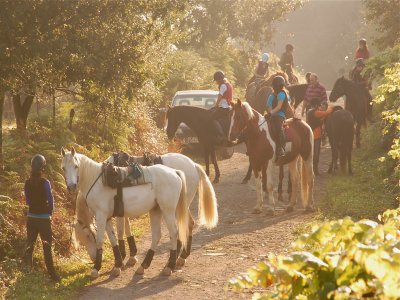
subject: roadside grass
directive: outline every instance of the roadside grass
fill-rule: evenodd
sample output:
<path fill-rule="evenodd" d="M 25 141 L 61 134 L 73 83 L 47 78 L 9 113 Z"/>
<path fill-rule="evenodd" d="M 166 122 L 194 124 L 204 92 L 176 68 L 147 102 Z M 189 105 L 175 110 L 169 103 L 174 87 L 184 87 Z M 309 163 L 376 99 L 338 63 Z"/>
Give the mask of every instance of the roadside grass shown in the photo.
<path fill-rule="evenodd" d="M 62 279 L 60 283 L 53 283 L 47 274 L 42 253 L 41 243 L 39 239 L 35 245 L 34 266 L 33 270 L 28 273 L 23 272 L 23 268 L 20 261 L 16 260 L 8 260 L 2 262 L 0 271 L 4 272 L 0 278 L 4 276 L 7 281 L 8 289 L 0 289 L 0 299 L 68 299 L 76 298 L 83 287 L 102 281 L 105 277 L 109 277 L 109 271 L 112 269 L 114 262 L 111 246 L 107 238 L 104 247 L 103 263 L 99 278 L 91 281 L 90 274 L 93 265 L 85 250 L 81 248 L 73 252 L 73 256 L 66 258 L 61 257 L 53 254 L 56 269 Z M 132 232 L 137 239 L 141 239 L 149 227 L 149 219 L 147 215 L 131 221 L 131 226 Z M 148 249 L 139 249 L 139 251 L 144 251 Z"/>
<path fill-rule="evenodd" d="M 385 156 L 385 152 L 382 148 L 381 143 L 381 130 L 378 122 L 373 124 L 363 131 L 361 149 L 353 149 L 353 167 L 354 175 L 340 174 L 332 177 L 327 184 L 327 191 L 324 199 L 319 204 L 319 208 L 323 216 L 329 219 L 340 218 L 349 216 L 357 220 L 362 218 L 377 219 L 378 215 L 387 209 L 398 207 L 398 200 L 399 190 L 397 186 L 390 182 L 390 174 L 387 167 L 388 163 L 380 161 L 380 158 Z"/>

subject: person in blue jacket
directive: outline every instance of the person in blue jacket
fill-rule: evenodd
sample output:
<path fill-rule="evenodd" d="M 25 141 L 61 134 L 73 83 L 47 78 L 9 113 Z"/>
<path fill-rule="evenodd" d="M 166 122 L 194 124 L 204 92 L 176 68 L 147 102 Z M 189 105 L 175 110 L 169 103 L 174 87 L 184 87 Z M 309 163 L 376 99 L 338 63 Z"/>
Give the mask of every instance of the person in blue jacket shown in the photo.
<path fill-rule="evenodd" d="M 30 179 L 26 180 L 24 189 L 26 202 L 28 206 L 27 221 L 27 245 L 24 256 L 24 262 L 27 269 L 30 270 L 33 264 L 33 253 L 34 247 L 38 234 L 40 234 L 43 248 L 45 264 L 48 272 L 52 280 L 58 282 L 60 281 L 60 277 L 56 272 L 54 267 L 51 248 L 52 246 L 52 237 L 51 218 L 54 207 L 54 200 L 50 182 L 44 178 L 43 174 L 46 163 L 45 156 L 38 154 L 31 159 L 31 174 Z"/>

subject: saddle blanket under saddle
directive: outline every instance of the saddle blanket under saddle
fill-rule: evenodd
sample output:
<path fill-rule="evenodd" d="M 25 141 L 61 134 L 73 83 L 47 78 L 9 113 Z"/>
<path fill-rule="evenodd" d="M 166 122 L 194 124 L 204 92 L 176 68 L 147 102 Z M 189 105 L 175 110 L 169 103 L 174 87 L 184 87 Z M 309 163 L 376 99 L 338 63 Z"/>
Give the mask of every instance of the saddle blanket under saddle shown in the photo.
<path fill-rule="evenodd" d="M 114 189 L 117 189 L 117 193 L 114 198 L 114 209 L 113 216 L 124 217 L 123 192 L 123 188 L 146 184 L 151 183 L 152 181 L 151 175 L 147 167 L 143 167 L 135 162 L 127 167 L 117 167 L 110 163 L 106 163 L 103 167 L 104 168 L 103 179 L 103 183 L 108 186 Z"/>

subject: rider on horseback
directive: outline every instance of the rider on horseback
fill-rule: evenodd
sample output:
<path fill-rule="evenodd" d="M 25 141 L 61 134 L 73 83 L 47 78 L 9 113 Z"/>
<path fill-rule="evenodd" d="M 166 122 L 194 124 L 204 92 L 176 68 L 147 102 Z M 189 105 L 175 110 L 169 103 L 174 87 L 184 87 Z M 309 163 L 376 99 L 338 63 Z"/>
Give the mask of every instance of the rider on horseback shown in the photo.
<path fill-rule="evenodd" d="M 218 84 L 219 90 L 218 98 L 214 107 L 212 108 L 214 111 L 212 114 L 213 126 L 215 130 L 216 136 L 216 144 L 223 145 L 229 143 L 226 133 L 224 131 L 220 121 L 225 122 L 228 118 L 229 110 L 232 103 L 233 91 L 233 87 L 225 77 L 225 75 L 222 71 L 218 71 L 214 73 L 214 80 Z"/>
<path fill-rule="evenodd" d="M 365 65 L 364 60 L 363 58 L 358 58 L 356 61 L 356 66 L 351 70 L 350 75 L 350 79 L 354 82 L 360 85 L 363 89 L 365 93 L 365 95 L 369 104 L 368 107 L 368 113 L 369 117 L 371 117 L 372 111 L 372 97 L 369 91 L 371 88 L 370 84 L 366 75 L 365 74 L 363 75 L 361 74 L 364 69 Z"/>
<path fill-rule="evenodd" d="M 370 55 L 367 45 L 367 42 L 365 38 L 362 38 L 359 42 L 359 46 L 356 50 L 355 54 L 355 58 L 358 59 L 362 58 L 363 59 L 368 59 Z"/>
<path fill-rule="evenodd" d="M 290 101 L 290 97 L 287 93 L 284 88 L 285 84 L 285 79 L 281 76 L 275 76 L 272 82 L 273 92 L 268 98 L 267 103 L 267 114 L 266 118 L 270 118 L 275 128 L 279 132 L 276 136 L 276 161 L 278 161 L 280 157 L 284 156 L 285 136 L 283 130 L 283 124 L 285 120 L 285 115 L 286 109 Z"/>
<path fill-rule="evenodd" d="M 264 79 L 264 78 L 269 76 L 269 64 L 268 66 L 269 54 L 267 53 L 263 53 L 261 59 L 258 63 L 253 76 L 249 81 L 248 84 L 255 82 L 258 86 L 258 82 L 259 82 Z"/>
<path fill-rule="evenodd" d="M 286 50 L 282 55 L 279 64 L 282 70 L 284 71 L 289 67 L 292 69 L 294 69 L 294 61 L 293 54 L 294 46 L 290 44 L 287 44 L 286 46 Z"/>

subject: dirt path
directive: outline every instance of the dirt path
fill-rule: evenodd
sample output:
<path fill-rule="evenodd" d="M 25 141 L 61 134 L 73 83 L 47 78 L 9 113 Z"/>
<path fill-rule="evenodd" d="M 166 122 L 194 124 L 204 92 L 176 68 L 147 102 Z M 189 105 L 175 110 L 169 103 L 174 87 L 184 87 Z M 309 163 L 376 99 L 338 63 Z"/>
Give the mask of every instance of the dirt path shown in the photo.
<path fill-rule="evenodd" d="M 219 225 L 212 231 L 196 228 L 193 240 L 193 248 L 192 253 L 183 269 L 176 272 L 168 278 L 158 275 L 168 259 L 169 247 L 169 240 L 166 228 L 163 228 L 163 236 L 151 266 L 146 272 L 144 277 L 134 275 L 136 267 L 123 271 L 119 278 L 110 278 L 108 274 L 103 274 L 108 270 L 102 270 L 100 281 L 84 290 L 81 295 L 80 299 L 238 299 L 251 298 L 249 294 L 240 295 L 229 291 L 225 292 L 224 287 L 229 279 L 248 269 L 259 261 L 264 259 L 269 252 L 284 254 L 288 251 L 288 247 L 294 238 L 293 230 L 313 219 L 313 214 L 304 214 L 300 208 L 289 214 L 283 211 L 283 203 L 278 202 L 278 214 L 274 217 L 268 217 L 263 214 L 255 215 L 251 213 L 256 201 L 256 195 L 253 178 L 246 186 L 240 183 L 247 169 L 247 158 L 243 153 L 244 147 L 240 147 L 233 157 L 220 163 L 222 177 L 220 183 L 215 188 L 219 205 Z M 316 202 L 323 198 L 327 177 L 327 164 L 330 160 L 330 149 L 322 149 L 321 156 L 320 171 L 323 175 L 316 177 L 314 194 Z M 150 233 L 138 243 L 139 254 L 137 259 L 141 262 L 150 244 Z M 194 212 L 198 203 L 196 199 L 192 205 Z"/>

